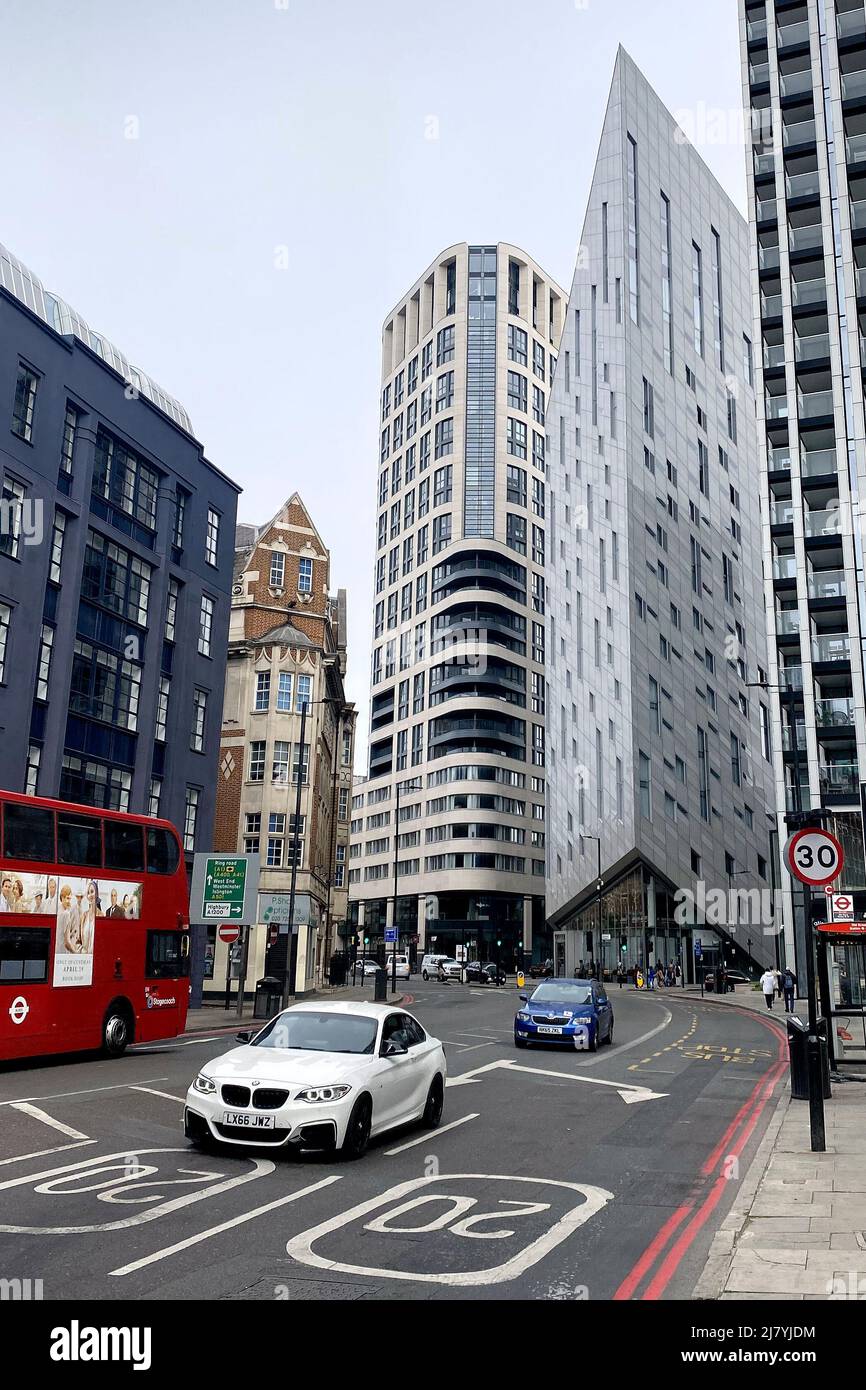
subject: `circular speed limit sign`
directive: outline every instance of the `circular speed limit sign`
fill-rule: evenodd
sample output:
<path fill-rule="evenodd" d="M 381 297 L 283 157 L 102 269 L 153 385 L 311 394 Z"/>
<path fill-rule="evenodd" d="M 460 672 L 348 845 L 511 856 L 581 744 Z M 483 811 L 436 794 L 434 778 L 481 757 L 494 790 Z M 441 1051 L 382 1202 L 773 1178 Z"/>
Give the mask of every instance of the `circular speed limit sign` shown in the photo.
<path fill-rule="evenodd" d="M 785 847 L 785 861 L 791 873 L 802 882 L 811 886 L 824 886 L 840 875 L 844 861 L 844 854 L 840 842 L 828 831 L 818 828 L 808 828 L 796 832 L 789 839 Z"/>

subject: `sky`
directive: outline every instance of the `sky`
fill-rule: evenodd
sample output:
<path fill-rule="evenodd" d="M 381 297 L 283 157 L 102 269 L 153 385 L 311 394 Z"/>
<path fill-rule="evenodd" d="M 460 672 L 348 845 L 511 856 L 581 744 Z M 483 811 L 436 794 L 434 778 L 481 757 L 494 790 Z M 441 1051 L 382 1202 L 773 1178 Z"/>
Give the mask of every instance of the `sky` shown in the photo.
<path fill-rule="evenodd" d="M 349 698 L 359 707 L 358 771 L 365 758 L 377 467 L 380 337 L 383 318 L 441 250 L 458 241 L 517 243 L 568 290 L 617 47 L 622 42 L 741 210 L 745 208 L 744 150 L 736 134 L 741 101 L 737 0 L 230 0 L 0 0 L 0 137 L 7 174 L 0 210 L 0 241 L 186 407 L 209 459 L 243 487 L 237 519 L 264 524 L 297 489 L 332 555 L 332 589 L 348 589 Z"/>

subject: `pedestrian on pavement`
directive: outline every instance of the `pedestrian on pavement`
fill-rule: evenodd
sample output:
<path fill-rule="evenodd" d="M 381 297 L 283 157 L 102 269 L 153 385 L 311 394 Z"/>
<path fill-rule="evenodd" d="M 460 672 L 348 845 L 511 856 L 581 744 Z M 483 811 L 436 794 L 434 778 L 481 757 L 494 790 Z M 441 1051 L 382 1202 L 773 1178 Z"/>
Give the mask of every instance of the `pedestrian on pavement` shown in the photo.
<path fill-rule="evenodd" d="M 797 979 L 794 973 L 790 967 L 786 967 L 782 977 L 785 1004 L 784 1004 L 786 1012 L 793 1013 L 794 1007 L 795 992 L 797 987 Z"/>
<path fill-rule="evenodd" d="M 760 985 L 764 995 L 766 1007 L 772 1011 L 775 991 L 776 989 L 776 972 L 767 968 L 760 978 Z"/>
<path fill-rule="evenodd" d="M 621 962 L 617 968 L 617 977 L 619 988 L 622 989 L 625 981 L 625 972 Z"/>
<path fill-rule="evenodd" d="M 675 969 L 675 980 L 677 984 L 679 984 L 682 976 L 681 964 L 677 961 Z"/>
<path fill-rule="evenodd" d="M 656 974 L 654 966 L 650 965 L 648 972 L 648 989 L 653 992 L 655 988 L 655 980 Z"/>
<path fill-rule="evenodd" d="M 635 988 L 641 991 L 644 987 L 644 977 L 641 969 L 637 968 L 635 975 Z"/>
<path fill-rule="evenodd" d="M 781 972 L 777 967 L 774 971 L 776 979 L 776 992 L 778 998 L 782 998 L 783 990 L 783 981 Z"/>

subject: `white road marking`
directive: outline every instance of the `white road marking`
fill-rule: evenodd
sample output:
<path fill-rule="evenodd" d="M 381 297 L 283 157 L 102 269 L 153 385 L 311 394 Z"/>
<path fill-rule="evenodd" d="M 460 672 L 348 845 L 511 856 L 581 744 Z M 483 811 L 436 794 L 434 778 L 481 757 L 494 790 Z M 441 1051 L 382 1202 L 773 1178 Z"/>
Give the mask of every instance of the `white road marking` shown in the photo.
<path fill-rule="evenodd" d="M 341 1175 L 332 1175 L 307 1187 L 238 1216 L 138 1260 L 109 1272 L 110 1276 L 121 1277 L 161 1260 L 214 1236 L 326 1187 L 341 1180 Z"/>
<path fill-rule="evenodd" d="M 469 1044 L 457 1042 L 450 1040 L 443 1040 L 448 1046 L 458 1048 L 462 1051 L 467 1050 L 474 1050 L 493 1045 L 497 1045 L 497 1040 L 493 1040 L 481 1043 Z"/>
<path fill-rule="evenodd" d="M 205 1188 L 162 1203 L 129 1217 L 112 1222 L 72 1226 L 31 1227 L 8 1224 L 0 1224 L 0 1232 L 51 1235 L 77 1234 L 118 1230 L 148 1222 L 179 1209 L 242 1185 L 274 1171 L 274 1161 L 248 1157 L 253 1169 L 238 1177 L 229 1178 Z M 160 1154 L 180 1154 L 187 1158 L 191 1155 L 188 1149 L 136 1149 L 131 1146 L 117 1153 L 104 1155 L 34 1174 L 25 1175 L 0 1183 L 0 1192 L 30 1183 L 34 1185 L 46 1183 L 55 1178 L 62 1180 L 64 1174 L 88 1177 L 88 1169 L 103 1173 L 114 1159 L 126 1165 L 133 1153 L 140 1166 L 147 1155 Z M 171 1186 L 182 1180 L 157 1178 L 156 1185 Z M 201 1176 L 196 1170 L 178 1169 L 178 1171 Z"/>
<path fill-rule="evenodd" d="M 0 1167 L 13 1163 L 20 1162 L 95 1144 L 99 1141 L 95 1139 L 85 1139 L 81 1141 L 7 1158 L 0 1160 Z"/>
<path fill-rule="evenodd" d="M 71 1139 L 80 1140 L 87 1140 L 88 1136 L 80 1131 L 66 1125 L 52 1117 L 36 1106 L 26 1101 L 14 1102 L 12 1107 L 32 1117 L 64 1134 Z"/>
<path fill-rule="evenodd" d="M 500 1284 L 519 1277 L 565 1240 L 614 1198 L 613 1194 L 603 1188 L 557 1180 L 529 1177 L 463 1173 L 438 1177 L 424 1177 L 404 1182 L 373 1198 L 290 1239 L 285 1248 L 289 1257 L 302 1264 L 329 1271 L 414 1282 L 440 1283 L 450 1286 L 479 1287 Z M 327 1259 L 314 1253 L 313 1245 L 327 1235 L 358 1220 L 384 1206 L 425 1188 L 428 1184 L 445 1181 L 455 1185 L 467 1181 L 544 1184 L 579 1194 L 585 1200 L 568 1211 L 545 1232 L 504 1263 L 493 1268 L 460 1272 L 416 1272 L 360 1266 Z M 446 1194 L 451 1201 L 459 1200 L 451 1191 Z"/>
<path fill-rule="evenodd" d="M 446 1085 L 450 1087 L 476 1083 L 482 1075 L 500 1069 L 508 1071 L 526 1073 L 530 1075 L 555 1077 L 557 1080 L 579 1082 L 609 1087 L 616 1090 L 627 1105 L 650 1100 L 664 1098 L 667 1093 L 656 1093 L 646 1087 L 592 1077 L 579 1073 L 569 1073 L 522 1065 L 507 1059 L 501 1059 L 455 1077 L 448 1077 Z"/>
<path fill-rule="evenodd" d="M 169 1050 L 177 1050 L 182 1047 L 197 1045 L 214 1041 L 221 1041 L 225 1034 L 191 1039 L 187 1041 L 160 1046 L 143 1045 L 130 1049 L 130 1055 L 145 1055 L 149 1053 L 162 1053 Z"/>
<path fill-rule="evenodd" d="M 458 1037 L 466 1037 L 481 1038 L 496 1041 L 497 1039 L 493 1038 L 490 1030 L 484 1033 L 476 1032 L 469 1032 L 458 1030 L 454 1030 Z M 503 1036 L 511 1036 L 511 1029 L 507 1030 L 499 1030 Z"/>
<path fill-rule="evenodd" d="M 131 1089 L 175 1101 L 184 1105 L 186 1097 L 179 1097 L 169 1093 L 146 1086 L 130 1086 Z"/>
<path fill-rule="evenodd" d="M 17 1106 L 24 1102 L 40 1101 L 70 1098 L 81 1095 L 94 1094 L 119 1089 L 129 1089 L 131 1083 L 126 1082 L 102 1087 L 87 1088 L 83 1090 L 26 1097 L 15 1100 L 0 1101 L 0 1106 Z M 167 1077 L 152 1078 L 147 1084 L 171 1080 Z"/>
<path fill-rule="evenodd" d="M 432 1142 L 432 1132 L 428 1132 L 414 1139 L 394 1148 L 385 1151 L 387 1156 L 393 1156 L 418 1145 Z M 437 1136 L 478 1117 L 480 1112 L 473 1112 L 445 1125 L 439 1126 L 435 1132 Z"/>

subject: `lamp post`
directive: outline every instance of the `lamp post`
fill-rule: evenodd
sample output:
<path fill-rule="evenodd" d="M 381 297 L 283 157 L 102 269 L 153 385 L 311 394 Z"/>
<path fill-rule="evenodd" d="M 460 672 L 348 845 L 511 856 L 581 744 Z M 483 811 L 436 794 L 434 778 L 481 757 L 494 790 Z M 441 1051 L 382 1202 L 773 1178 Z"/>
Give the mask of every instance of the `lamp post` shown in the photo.
<path fill-rule="evenodd" d="M 394 889 L 393 898 L 394 904 L 392 926 L 394 937 L 392 945 L 392 961 L 391 965 L 392 981 L 392 992 L 396 992 L 396 962 L 398 939 L 399 934 L 397 921 L 398 911 L 398 887 L 400 803 L 401 792 L 404 788 L 414 791 L 422 791 L 423 784 L 419 777 L 397 780 L 396 787 L 396 798 L 394 832 L 394 874 L 393 883 Z"/>
<path fill-rule="evenodd" d="M 601 960 L 602 984 L 604 975 L 604 945 L 602 940 L 601 921 L 601 894 L 604 884 L 601 867 L 601 841 L 599 836 L 588 835 L 581 831 L 580 836 L 581 840 L 590 840 L 595 842 L 597 846 L 596 908 L 597 932 L 598 941 L 601 947 Z"/>
<path fill-rule="evenodd" d="M 292 858 L 289 900 L 289 945 L 281 1007 L 286 1008 L 289 1000 L 296 995 L 298 936 L 295 930 L 294 917 L 300 844 L 300 826 L 303 780 L 305 737 L 308 711 L 312 706 L 339 703 L 332 695 L 318 700 L 302 701 L 294 821 L 294 832 L 292 840 Z"/>

